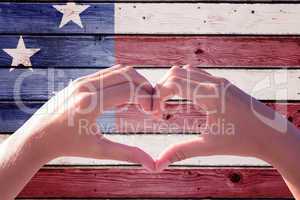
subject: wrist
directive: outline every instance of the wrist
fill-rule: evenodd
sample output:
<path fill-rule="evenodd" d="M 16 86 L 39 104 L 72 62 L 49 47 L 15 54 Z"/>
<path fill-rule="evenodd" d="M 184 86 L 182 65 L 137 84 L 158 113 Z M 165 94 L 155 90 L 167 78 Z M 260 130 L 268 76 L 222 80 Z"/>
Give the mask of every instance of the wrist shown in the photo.
<path fill-rule="evenodd" d="M 299 131 L 294 125 L 288 122 L 287 121 L 286 127 L 285 129 L 279 130 L 270 127 L 269 130 L 264 133 L 264 137 L 261 148 L 260 154 L 260 158 L 264 160 L 269 163 L 275 167 L 278 167 L 278 165 L 282 165 L 289 164 L 288 162 L 292 160 L 296 157 L 300 149 L 297 144 L 298 141 L 299 143 L 300 138 Z"/>
<path fill-rule="evenodd" d="M 49 142 L 46 137 L 48 137 L 46 135 L 41 132 L 26 132 L 22 131 L 24 130 L 23 128 L 20 132 L 18 131 L 12 135 L 12 139 L 19 147 L 22 151 L 24 155 L 28 155 L 28 159 L 30 159 L 30 161 L 40 165 L 43 165 L 47 163 L 56 157 L 57 157 L 54 151 L 53 152 L 53 148 L 49 148 Z"/>
<path fill-rule="evenodd" d="M 1 144 L 0 149 L 0 160 L 1 164 L 0 177 L 1 177 L 0 181 L 1 189 L 0 187 L 1 198 L 8 199 L 12 199 L 16 197 L 16 196 L 37 171 L 45 164 L 51 160 L 50 155 L 41 150 L 40 143 L 35 140 L 32 136 L 27 135 L 20 130 L 10 136 Z"/>

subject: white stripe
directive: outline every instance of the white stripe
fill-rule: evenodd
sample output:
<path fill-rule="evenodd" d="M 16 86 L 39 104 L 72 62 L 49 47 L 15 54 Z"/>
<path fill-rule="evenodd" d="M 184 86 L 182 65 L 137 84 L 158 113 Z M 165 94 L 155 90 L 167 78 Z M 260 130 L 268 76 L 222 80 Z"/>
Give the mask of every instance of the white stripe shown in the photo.
<path fill-rule="evenodd" d="M 141 3 L 115 3 L 115 33 L 141 33 L 176 34 L 300 34 L 300 26 L 299 22 L 300 16 L 300 4 L 248 4 L 210 3 L 151 3 L 147 4 Z"/>
<path fill-rule="evenodd" d="M 300 100 L 300 70 L 270 69 L 253 70 L 243 69 L 210 69 L 206 71 L 214 75 L 226 78 L 227 79 L 244 91 L 258 99 L 263 100 Z M 162 78 L 167 71 L 167 69 L 137 69 L 142 74 L 154 85 Z"/>
<path fill-rule="evenodd" d="M 121 142 L 125 144 L 135 145 L 143 149 L 148 153 L 155 158 L 167 147 L 172 144 L 178 143 L 179 141 L 183 141 L 188 139 L 198 137 L 195 135 L 168 135 L 162 134 L 160 135 L 105 135 L 109 138 L 115 141 Z M 209 157 L 202 157 L 194 158 L 182 161 L 175 164 L 182 165 L 191 165 L 214 166 L 220 165 L 225 166 L 264 166 L 269 165 L 261 160 L 255 158 L 234 156 L 211 156 Z M 65 165 L 109 165 L 128 164 L 128 163 L 116 161 L 102 160 L 74 157 L 63 157 L 53 160 L 48 164 Z M 10 135 L 0 135 L 0 142 L 1 142 Z"/>

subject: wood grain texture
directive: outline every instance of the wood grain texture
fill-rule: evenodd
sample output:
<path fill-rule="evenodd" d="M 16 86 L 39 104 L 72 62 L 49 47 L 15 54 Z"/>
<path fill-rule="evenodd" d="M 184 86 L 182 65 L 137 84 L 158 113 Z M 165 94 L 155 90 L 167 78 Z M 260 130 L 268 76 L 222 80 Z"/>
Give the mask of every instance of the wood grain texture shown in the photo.
<path fill-rule="evenodd" d="M 30 36 L 26 35 L 28 36 L 23 36 L 25 44 L 27 48 L 39 48 L 40 51 L 31 57 L 31 62 L 33 66 L 46 67 L 93 67 L 100 68 L 112 66 L 115 62 L 114 42 L 113 38 L 108 36 L 104 37 L 98 36 Z M 12 58 L 6 53 L 2 49 L 12 48 L 16 48 L 20 36 L 5 36 L 0 36 L 0 66 L 4 67 L 11 65 Z"/>
<path fill-rule="evenodd" d="M 300 30 L 297 19 L 300 15 L 298 11 L 300 6 L 299 4 L 248 4 L 241 3 L 237 4 L 223 3 L 146 3 L 86 3 L 92 6 L 82 13 L 81 17 L 84 28 L 81 28 L 73 23 L 68 24 L 62 28 L 58 28 L 62 15 L 53 8 L 51 3 L 0 3 L 0 25 L 7 28 L 1 29 L 0 33 L 95 33 L 109 33 L 134 34 L 138 33 L 145 34 L 276 34 L 299 34 Z M 20 10 L 24 12 L 17 12 Z"/>
<path fill-rule="evenodd" d="M 203 2 L 224 3 L 248 3 L 276 3 L 299 2 L 299 0 L 255 0 L 188 0 L 189 3 L 190 2 L 194 2 L 199 3 Z M 101 2 L 99 3 L 105 2 L 109 2 L 113 3 L 118 2 L 128 2 L 137 3 L 141 2 L 146 3 L 148 2 L 149 4 L 149 0 L 76 0 L 76 2 L 88 3 L 93 2 Z M 165 3 L 166 2 L 177 2 L 181 3 L 182 2 L 186 3 L 187 1 L 179 0 L 151 0 L 151 2 Z M 24 0 L 21 2 L 49 2 L 49 0 Z M 65 0 L 51 0 L 51 2 L 65 2 Z"/>
<path fill-rule="evenodd" d="M 249 68 L 253 67 L 270 68 L 299 67 L 300 63 L 300 37 L 265 37 L 261 36 L 255 37 L 235 36 L 237 37 L 211 36 L 126 36 L 114 38 L 115 44 L 115 55 L 116 63 L 120 63 L 139 66 L 150 66 L 154 67 L 159 66 L 180 65 L 189 63 L 196 66 L 205 67 L 225 67 Z"/>
<path fill-rule="evenodd" d="M 191 105 L 174 103 L 168 105 L 166 109 L 168 110 L 163 113 L 162 118 L 165 120 L 158 120 L 154 119 L 151 115 L 147 115 L 140 111 L 137 107 L 131 106 L 126 109 L 120 110 L 119 112 L 115 112 L 115 131 L 122 133 L 188 133 L 199 133 L 203 130 L 201 128 L 205 125 L 206 121 L 206 117 L 203 111 L 200 110 Z M 300 128 L 300 104 L 294 102 L 288 103 L 284 103 L 264 102 L 269 106 L 284 116 L 290 121 Z"/>
<path fill-rule="evenodd" d="M 0 100 L 17 100 L 21 99 L 26 100 L 46 100 L 55 92 L 59 91 L 68 85 L 70 81 L 82 76 L 98 71 L 97 69 L 81 68 L 64 69 L 52 68 L 47 69 L 35 68 L 33 66 L 33 71 L 26 69 L 15 69 L 14 71 L 10 72 L 8 68 L 0 68 Z M 241 88 L 242 90 L 260 100 L 299 100 L 300 98 L 299 91 L 300 93 L 300 69 L 291 69 L 287 70 L 283 69 L 264 69 L 260 70 L 248 69 L 207 69 L 208 72 L 214 75 L 226 78 L 234 84 Z M 167 69 L 138 69 L 137 71 L 139 72 L 144 76 L 154 85 L 162 78 L 167 71 Z"/>
<path fill-rule="evenodd" d="M 58 198 L 33 198 L 35 199 L 29 198 L 31 199 L 25 198 L 17 198 L 15 199 L 32 200 L 67 200 L 72 200 L 74 199 L 66 198 L 62 198 L 64 199 Z M 206 200 L 218 200 L 216 199 L 223 200 L 232 200 L 232 198 L 197 198 L 185 198 L 182 200 L 197 200 L 201 199 Z M 243 198 L 243 200 L 270 200 L 270 198 Z M 161 200 L 161 198 L 139 198 L 139 200 Z M 116 198 L 110 199 L 112 198 L 106 198 L 106 200 L 128 200 L 128 198 Z M 90 200 L 90 197 L 89 199 L 83 198 L 75 198 L 78 200 Z M 164 198 L 167 200 L 178 200 L 175 198 Z M 282 198 L 271 198 L 271 200 L 282 200 Z M 93 200 L 103 200 L 103 198 L 93 198 Z M 285 200 L 293 200 L 293 198 L 285 198 Z"/>
<path fill-rule="evenodd" d="M 41 107 L 45 102 L 23 102 L 17 101 L 15 102 L 0 102 L 0 132 L 4 133 L 17 131 L 16 130 L 19 128 Z M 115 112 L 113 111 L 106 111 L 97 119 L 97 123 L 101 126 L 103 132 L 107 133 L 111 133 L 116 132 L 115 119 Z"/>
<path fill-rule="evenodd" d="M 68 70 L 66 69 L 57 69 L 53 68 L 43 69 L 37 69 L 33 67 L 33 71 L 26 69 L 20 69 L 16 68 L 14 71 L 10 72 L 8 68 L 0 68 L 0 91 L 3 92 L 0 96 L 0 99 L 12 99 L 16 100 L 20 99 L 27 100 L 45 100 L 54 95 L 54 93 L 59 91 L 66 87 L 70 82 L 70 81 L 82 76 L 99 71 L 96 69 L 81 69 L 77 68 Z"/>
<path fill-rule="evenodd" d="M 125 109 L 117 111 L 113 110 L 105 113 L 97 120 L 104 133 L 128 133 L 132 134 L 139 133 L 166 133 L 170 134 L 181 133 L 196 133 L 201 132 L 200 126 L 205 124 L 206 118 L 200 110 L 196 110 L 193 106 L 176 104 L 171 104 L 167 106 L 167 111 L 163 114 L 164 121 L 155 120 L 153 117 L 142 112 L 136 106 L 129 106 Z M 20 104 L 12 102 L 2 102 L 0 105 L 0 132 L 14 132 L 39 108 L 44 103 L 40 102 L 28 102 Z M 300 103 L 270 103 L 266 102 L 266 104 L 278 112 L 287 117 L 289 121 L 290 121 L 300 128 Z"/>
<path fill-rule="evenodd" d="M 198 135 L 178 134 L 174 134 L 170 135 L 161 133 L 163 134 L 126 134 L 128 135 L 120 134 L 105 134 L 105 136 L 113 141 L 135 146 L 142 148 L 154 158 L 157 158 L 162 151 L 167 147 L 178 142 L 192 139 L 198 137 Z M 252 157 L 230 156 L 222 156 L 214 155 L 216 156 L 201 157 L 197 157 L 189 159 L 175 163 L 176 166 L 217 166 L 269 166 L 269 164 L 261 160 Z M 76 157 L 59 157 L 49 162 L 48 165 L 79 166 L 93 165 L 102 166 L 106 165 L 115 166 L 123 165 L 128 166 L 133 166 L 132 164 L 125 162 L 109 160 L 99 160 L 90 158 Z M 6 134 L 0 134 L 0 143 L 4 141 L 10 135 Z"/>
<path fill-rule="evenodd" d="M 0 33 L 14 33 L 18 34 L 23 33 L 114 33 L 114 4 L 110 3 L 92 4 L 87 4 L 91 6 L 86 10 L 80 14 L 80 17 L 84 28 L 81 28 L 72 22 L 68 23 L 64 27 L 60 28 L 59 27 L 63 14 L 57 11 L 53 6 L 59 3 L 0 3 L 0 27 L 6 27 L 0 29 Z"/>
<path fill-rule="evenodd" d="M 300 4 L 234 4 L 224 3 L 214 4 L 194 3 L 178 4 L 174 3 L 170 4 L 166 3 L 146 4 L 142 3 L 130 4 L 119 3 L 115 5 L 115 33 L 135 33 L 175 34 L 276 34 L 299 34 L 300 29 L 298 25 L 299 12 Z"/>
<path fill-rule="evenodd" d="M 118 110 L 113 110 L 106 112 L 97 120 L 104 133 L 128 133 L 132 134 L 147 133 L 164 133 L 173 134 L 180 133 L 178 134 L 187 133 L 198 133 L 202 130 L 198 127 L 206 123 L 206 117 L 201 110 L 197 110 L 194 106 L 186 104 L 177 104 L 176 102 L 171 104 L 167 104 L 166 111 L 163 115 L 163 120 L 156 120 L 151 115 L 141 112 L 137 106 L 129 105 Z M 23 102 L 24 106 L 19 102 L 0 102 L 0 133 L 14 132 L 26 122 L 29 118 L 38 108 L 42 106 L 43 102 Z M 282 103 L 278 102 L 276 103 L 267 101 L 266 104 L 284 116 L 288 118 L 288 120 L 295 124 L 296 126 L 300 127 L 300 103 L 296 102 Z"/>
<path fill-rule="evenodd" d="M 213 75 L 226 78 L 233 84 L 237 86 L 245 92 L 258 99 L 263 100 L 299 100 L 299 92 L 298 85 L 300 81 L 299 76 L 298 70 L 288 70 L 284 69 L 280 70 L 258 69 L 260 70 L 252 69 L 250 70 L 246 69 L 204 69 Z M 155 84 L 164 76 L 168 69 L 139 69 L 138 71 L 149 80 L 150 83 Z"/>
<path fill-rule="evenodd" d="M 221 36 L 125 36 L 72 36 L 68 35 L 64 36 L 32 36 L 27 35 L 23 36 L 25 44 L 27 48 L 40 48 L 39 52 L 30 58 L 33 66 L 44 67 L 88 67 L 101 68 L 110 66 L 116 63 L 128 64 L 140 67 L 153 67 L 168 66 L 176 64 L 190 64 L 202 67 L 212 67 L 249 68 L 253 67 L 258 68 L 299 68 L 300 64 L 300 37 L 287 37 L 239 36 L 235 37 Z M 8 48 L 16 48 L 19 36 L 14 36 L 2 35 L 0 38 L 0 66 L 5 67 L 11 65 L 12 58 L 1 49 Z"/>
<path fill-rule="evenodd" d="M 49 168 L 45 169 L 41 169 L 33 178 L 19 195 L 19 197 L 31 198 L 34 197 L 54 197 L 95 198 L 168 198 L 202 198 L 207 197 L 214 198 L 257 198 L 259 197 L 288 198 L 292 197 L 287 187 L 278 172 L 271 168 L 221 168 L 169 169 L 161 173 L 149 173 L 142 169 L 114 168 Z"/>

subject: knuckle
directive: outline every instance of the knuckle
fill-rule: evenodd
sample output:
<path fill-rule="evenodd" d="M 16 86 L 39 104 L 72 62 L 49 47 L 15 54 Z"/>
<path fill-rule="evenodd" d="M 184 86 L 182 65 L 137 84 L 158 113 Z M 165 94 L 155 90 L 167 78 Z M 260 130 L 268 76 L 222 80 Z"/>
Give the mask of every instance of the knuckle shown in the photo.
<path fill-rule="evenodd" d="M 87 89 L 85 85 L 85 83 L 84 85 L 81 81 L 80 83 L 78 83 L 76 87 L 76 91 L 80 93 L 83 92 L 87 91 Z"/>
<path fill-rule="evenodd" d="M 123 74 L 124 73 L 128 73 L 134 70 L 132 66 L 127 66 L 122 69 L 123 70 L 119 70 L 118 69 L 119 73 Z"/>
<path fill-rule="evenodd" d="M 207 91 L 216 91 L 218 88 L 218 84 L 212 83 L 207 83 L 202 85 L 204 89 L 205 88 Z"/>
<path fill-rule="evenodd" d="M 120 70 L 117 70 L 111 73 L 111 75 L 113 75 L 120 78 L 122 81 L 123 82 L 129 82 L 130 80 L 130 70 L 127 69 L 127 67 L 124 68 Z"/>
<path fill-rule="evenodd" d="M 229 80 L 223 77 L 217 77 L 217 80 L 219 84 L 226 85 L 230 83 Z"/>
<path fill-rule="evenodd" d="M 170 74 L 172 75 L 176 75 L 180 72 L 180 68 L 176 66 L 172 67 L 170 70 Z"/>
<path fill-rule="evenodd" d="M 172 83 L 176 83 L 178 81 L 178 77 L 174 75 L 171 75 L 169 78 L 169 82 Z"/>
<path fill-rule="evenodd" d="M 82 93 L 78 95 L 77 96 L 76 101 L 76 105 L 80 108 L 84 108 L 90 104 L 92 97 L 92 95 L 88 93 Z"/>
<path fill-rule="evenodd" d="M 79 93 L 86 92 L 95 92 L 96 90 L 96 86 L 91 82 L 83 81 L 81 81 L 76 84 L 75 85 L 75 91 Z"/>

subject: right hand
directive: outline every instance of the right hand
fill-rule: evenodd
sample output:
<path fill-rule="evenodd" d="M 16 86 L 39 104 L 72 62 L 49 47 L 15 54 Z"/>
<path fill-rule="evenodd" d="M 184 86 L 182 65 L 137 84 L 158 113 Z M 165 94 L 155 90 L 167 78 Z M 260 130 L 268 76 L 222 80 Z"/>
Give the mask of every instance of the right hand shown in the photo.
<path fill-rule="evenodd" d="M 284 118 L 262 103 L 245 93 L 225 79 L 214 76 L 198 68 L 187 66 L 182 67 L 174 66 L 168 71 L 166 75 L 157 85 L 155 89 L 154 111 L 157 115 L 161 115 L 164 109 L 165 101 L 175 95 L 185 99 L 191 100 L 195 106 L 202 109 L 207 112 L 207 122 L 200 135 L 196 139 L 180 142 L 169 147 L 161 154 L 156 163 L 158 170 L 162 170 L 170 164 L 174 162 L 197 156 L 224 155 L 230 155 L 249 156 L 267 159 L 273 150 L 268 148 L 271 135 L 274 140 L 277 136 L 271 126 L 282 126 L 272 122 L 274 116 L 283 122 L 282 127 L 278 128 L 284 128 L 284 123 L 288 123 Z M 263 116 L 270 119 L 269 123 L 264 123 L 257 115 Z"/>

